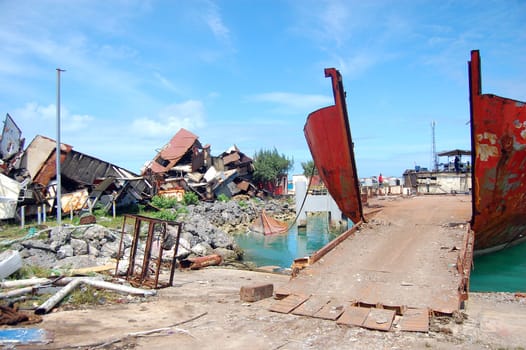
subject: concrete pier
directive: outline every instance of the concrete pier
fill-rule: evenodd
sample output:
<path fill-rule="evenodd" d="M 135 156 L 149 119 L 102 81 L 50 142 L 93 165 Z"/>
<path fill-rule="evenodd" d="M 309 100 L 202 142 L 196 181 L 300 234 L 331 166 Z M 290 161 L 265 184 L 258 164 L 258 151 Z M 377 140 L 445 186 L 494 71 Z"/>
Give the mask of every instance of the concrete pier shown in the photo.
<path fill-rule="evenodd" d="M 333 198 L 332 198 L 328 192 L 324 194 L 306 194 L 307 190 L 307 182 L 300 180 L 294 182 L 295 192 L 295 200 L 296 212 L 298 216 L 297 225 L 303 226 L 307 224 L 307 212 L 329 212 L 329 221 L 332 226 L 341 225 L 342 221 L 347 222 L 347 219 L 343 217 L 341 212 Z"/>

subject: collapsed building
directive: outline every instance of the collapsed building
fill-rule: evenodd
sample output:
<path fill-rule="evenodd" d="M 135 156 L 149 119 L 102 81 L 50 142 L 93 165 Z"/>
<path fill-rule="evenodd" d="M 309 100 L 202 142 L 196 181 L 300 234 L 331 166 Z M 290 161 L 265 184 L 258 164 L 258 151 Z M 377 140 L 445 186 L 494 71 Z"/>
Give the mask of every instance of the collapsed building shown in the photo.
<path fill-rule="evenodd" d="M 172 138 L 142 170 L 142 175 L 150 180 L 159 195 L 172 196 L 181 199 L 186 191 L 191 191 L 197 194 L 201 200 L 212 200 L 222 195 L 230 197 L 240 194 L 246 194 L 252 196 L 257 195 L 257 187 L 252 183 L 254 168 L 251 158 L 245 155 L 234 145 L 217 157 L 211 156 L 211 148 L 209 144 L 203 146 L 195 135 L 182 127 Z"/>
<path fill-rule="evenodd" d="M 53 212 L 57 205 L 57 171 L 56 164 L 57 158 L 56 141 L 45 136 L 37 135 L 24 151 L 24 140 L 20 130 L 9 114 L 7 114 L 0 142 L 1 161 L 0 170 L 0 219 L 11 219 L 19 215 L 17 208 L 24 208 L 24 215 Z M 153 194 L 153 188 L 145 178 L 118 166 L 76 151 L 69 145 L 61 143 L 60 148 L 61 202 L 62 214 L 66 214 L 86 210 L 92 211 L 96 207 L 106 211 L 113 205 L 120 207 L 149 200 Z"/>
<path fill-rule="evenodd" d="M 211 156 L 211 147 L 207 144 L 203 146 L 196 135 L 185 129 L 180 129 L 152 160 L 143 167 L 140 175 L 118 166 L 77 151 L 70 145 L 62 143 L 58 156 L 56 141 L 38 134 L 25 149 L 21 131 L 8 113 L 7 113 L 0 141 L 0 220 L 17 218 L 18 216 L 41 215 L 56 213 L 57 201 L 57 156 L 60 157 L 61 193 L 61 206 L 63 215 L 87 211 L 92 212 L 96 208 L 106 211 L 113 207 L 119 208 L 138 203 L 148 203 L 154 195 L 172 196 L 182 200 L 185 192 L 190 191 L 196 193 L 201 200 L 211 201 L 223 195 L 229 198 L 239 194 L 254 196 L 261 193 L 253 183 L 254 166 L 251 158 L 247 156 L 234 145 L 217 157 Z M 23 214 L 18 210 L 23 208 Z"/>

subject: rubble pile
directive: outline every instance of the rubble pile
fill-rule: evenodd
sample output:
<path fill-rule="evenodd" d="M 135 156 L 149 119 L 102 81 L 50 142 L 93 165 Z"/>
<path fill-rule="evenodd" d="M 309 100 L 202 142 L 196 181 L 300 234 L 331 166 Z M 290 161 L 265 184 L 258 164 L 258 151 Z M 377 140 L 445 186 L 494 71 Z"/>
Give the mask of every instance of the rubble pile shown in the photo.
<path fill-rule="evenodd" d="M 295 215 L 295 208 L 287 202 L 273 199 L 263 200 L 234 200 L 226 202 L 217 201 L 212 203 L 203 202 L 196 206 L 187 206 L 190 216 L 203 216 L 212 224 L 227 233 L 235 234 L 245 232 L 249 229 L 251 223 L 260 215 L 263 210 L 277 219 L 284 221 L 289 221 L 293 219 Z M 189 224 L 185 219 L 185 227 Z"/>
<path fill-rule="evenodd" d="M 39 221 L 47 215 L 56 213 L 57 175 L 56 167 L 57 157 L 60 158 L 61 192 L 61 204 L 62 214 L 67 214 L 91 211 L 98 206 L 107 212 L 113 205 L 117 208 L 147 201 L 154 195 L 151 184 L 142 177 L 130 171 L 110 163 L 73 150 L 72 146 L 61 143 L 58 156 L 56 141 L 38 134 L 24 150 L 25 141 L 20 130 L 8 113 L 7 115 L 0 141 L 0 195 L 4 200 L 0 202 L 0 219 L 11 219 L 16 218 L 22 220 L 26 217 L 38 215 Z"/>
<path fill-rule="evenodd" d="M 60 160 L 61 196 L 61 206 L 62 214 L 79 215 L 86 212 L 92 213 L 95 208 L 108 212 L 111 208 L 120 209 L 139 204 L 148 204 L 155 195 L 174 197 L 181 202 L 186 192 L 196 193 L 202 201 L 213 201 L 219 198 L 230 198 L 234 196 L 245 195 L 249 197 L 262 196 L 264 192 L 279 194 L 286 192 L 286 175 L 279 179 L 279 186 L 272 184 L 270 192 L 266 187 L 270 184 L 253 183 L 254 168 L 252 159 L 239 150 L 235 145 L 216 157 L 211 155 L 211 145 L 202 146 L 197 136 L 184 129 L 180 129 L 152 160 L 146 163 L 139 175 L 115 165 L 76 151 L 70 145 L 61 144 L 58 153 L 56 141 L 38 134 L 25 149 L 21 131 L 8 113 L 0 140 L 0 198 L 0 219 L 23 219 L 28 216 L 37 216 L 39 220 L 45 220 L 46 215 L 55 215 L 57 204 L 57 156 Z"/>
<path fill-rule="evenodd" d="M 191 191 L 199 195 L 200 199 L 209 201 L 222 196 L 230 197 L 242 194 L 253 196 L 258 194 L 257 188 L 252 182 L 252 174 L 254 170 L 252 159 L 240 151 L 235 145 L 217 157 L 212 157 L 209 144 L 202 146 L 197 136 L 185 129 L 180 129 L 166 145 L 162 148 L 151 162 L 147 163 L 142 172 L 143 176 L 149 178 L 154 185 L 158 194 L 180 198 L 185 191 Z"/>
<path fill-rule="evenodd" d="M 119 248 L 119 242 L 120 238 L 119 233 L 100 225 L 75 226 L 65 226 L 60 229 L 55 227 L 40 235 L 11 245 L 11 249 L 18 250 L 25 264 L 49 268 L 81 268 L 108 264 L 111 260 L 116 258 Z M 128 248 L 131 244 L 131 237 L 125 234 L 125 247 Z"/>

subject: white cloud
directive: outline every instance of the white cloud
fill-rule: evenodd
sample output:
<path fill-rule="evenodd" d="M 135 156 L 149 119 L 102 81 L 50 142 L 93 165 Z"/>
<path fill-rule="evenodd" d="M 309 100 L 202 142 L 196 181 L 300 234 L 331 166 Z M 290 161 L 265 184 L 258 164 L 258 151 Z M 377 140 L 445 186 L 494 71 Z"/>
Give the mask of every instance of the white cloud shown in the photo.
<path fill-rule="evenodd" d="M 320 19 L 325 37 L 333 38 L 339 46 L 346 40 L 350 33 L 349 26 L 352 23 L 349 18 L 349 9 L 340 1 L 329 1 L 320 14 Z"/>
<path fill-rule="evenodd" d="M 50 104 L 46 106 L 42 106 L 35 102 L 29 102 L 23 107 L 14 110 L 11 114 L 15 121 L 20 120 L 23 124 L 28 125 L 30 129 L 41 130 L 45 132 L 48 130 L 54 130 L 57 114 L 57 109 L 55 104 Z M 60 116 L 61 122 L 61 129 L 66 132 L 70 132 L 80 130 L 87 128 L 94 119 L 94 117 L 89 115 L 71 114 L 67 107 L 61 106 Z"/>
<path fill-rule="evenodd" d="M 354 78 L 368 71 L 373 66 L 378 63 L 380 55 L 377 55 L 369 52 L 363 51 L 359 51 L 354 54 L 350 55 L 347 57 L 337 56 L 332 60 L 338 62 L 338 67 L 342 74 L 349 79 Z"/>
<path fill-rule="evenodd" d="M 230 32 L 229 28 L 225 25 L 221 16 L 217 5 L 211 2 L 207 2 L 208 8 L 205 15 L 205 20 L 208 26 L 211 30 L 215 37 L 228 43 L 229 43 L 230 39 Z"/>
<path fill-rule="evenodd" d="M 65 116 L 65 121 L 62 123 L 64 132 L 70 132 L 82 130 L 86 129 L 91 123 L 94 119 L 91 115 L 83 115 L 75 114 L 70 116 L 68 112 Z M 62 118 L 62 112 L 61 115 Z"/>
<path fill-rule="evenodd" d="M 27 120 L 32 120 L 36 122 L 43 120 L 47 122 L 56 118 L 56 105 L 52 104 L 46 106 L 42 106 L 35 102 L 28 102 L 24 107 L 17 109 L 13 110 L 13 117 L 22 119 Z"/>
<path fill-rule="evenodd" d="M 281 92 L 272 92 L 268 93 L 263 93 L 250 96 L 248 99 L 252 101 L 271 103 L 277 105 L 281 108 L 285 108 L 287 112 L 308 112 L 316 108 L 320 108 L 333 103 L 332 97 L 324 95 L 304 94 Z"/>
<path fill-rule="evenodd" d="M 205 126 L 205 110 L 201 101 L 193 100 L 189 100 L 179 104 L 172 104 L 160 110 L 156 118 L 151 118 L 145 117 L 134 120 L 131 125 L 132 131 L 146 137 L 165 137 L 172 136 L 181 128 L 192 130 L 196 130 Z"/>
<path fill-rule="evenodd" d="M 169 90 L 176 93 L 180 93 L 179 89 L 169 80 L 164 76 L 157 72 L 154 72 L 154 76 L 161 84 L 163 86 Z"/>

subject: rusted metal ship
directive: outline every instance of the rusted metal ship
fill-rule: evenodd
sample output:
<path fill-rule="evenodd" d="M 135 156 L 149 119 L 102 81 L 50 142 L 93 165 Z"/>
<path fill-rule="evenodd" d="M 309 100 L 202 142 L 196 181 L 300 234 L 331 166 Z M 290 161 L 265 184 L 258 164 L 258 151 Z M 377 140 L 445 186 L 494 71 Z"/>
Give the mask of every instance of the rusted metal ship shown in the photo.
<path fill-rule="evenodd" d="M 353 146 L 345 100 L 345 92 L 343 86 L 341 74 L 335 68 L 326 68 L 325 73 L 326 78 L 331 76 L 335 105 L 325 107 L 313 112 L 308 117 L 304 129 L 304 133 L 311 153 L 319 174 L 342 213 L 355 224 L 363 220 L 363 213 L 358 176 L 357 174 Z"/>
<path fill-rule="evenodd" d="M 478 50 L 474 50 L 468 63 L 469 71 L 472 150 L 471 154 L 472 190 L 472 211 L 471 226 L 475 234 L 474 250 L 478 255 L 502 249 L 526 241 L 526 151 L 526 103 L 490 94 L 482 94 L 481 83 L 480 55 Z M 304 129 L 305 136 L 315 163 L 322 179 L 343 214 L 355 223 L 363 220 L 363 213 L 350 129 L 341 75 L 335 68 L 329 68 L 325 70 L 325 77 L 331 77 L 335 104 L 315 111 L 308 116 Z"/>
<path fill-rule="evenodd" d="M 505 248 L 526 240 L 526 103 L 489 94 L 482 94 L 481 81 L 480 54 L 478 50 L 473 50 L 471 54 L 471 59 L 468 63 L 469 69 L 472 152 L 473 176 L 472 213 L 471 225 L 475 233 L 475 252 L 480 253 L 485 253 Z"/>

